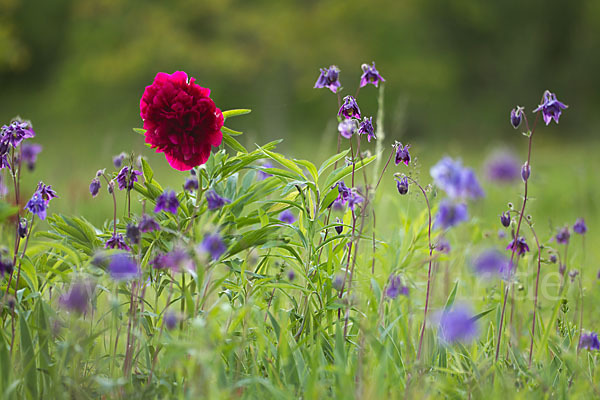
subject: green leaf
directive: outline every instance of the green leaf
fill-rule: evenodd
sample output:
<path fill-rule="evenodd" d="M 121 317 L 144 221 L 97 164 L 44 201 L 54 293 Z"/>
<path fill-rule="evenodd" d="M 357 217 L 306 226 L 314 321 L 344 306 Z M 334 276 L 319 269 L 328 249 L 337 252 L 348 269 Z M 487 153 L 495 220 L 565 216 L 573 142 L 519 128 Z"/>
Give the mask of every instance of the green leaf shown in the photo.
<path fill-rule="evenodd" d="M 323 187 L 325 190 L 331 187 L 331 186 L 352 173 L 353 169 L 353 165 L 348 165 L 350 166 L 341 167 L 331 173 L 327 178 Z M 360 161 L 355 164 L 355 172 L 359 170 L 365 166 L 371 163 L 378 156 L 374 155 Z"/>
<path fill-rule="evenodd" d="M 248 114 L 252 111 L 249 109 L 235 109 L 231 110 L 223 111 L 222 113 L 225 120 L 228 118 Z"/>
<path fill-rule="evenodd" d="M 248 153 L 246 149 L 236 140 L 228 134 L 227 133 L 223 133 L 223 139 L 228 146 L 237 151 L 243 153 Z"/>
<path fill-rule="evenodd" d="M 25 379 L 25 385 L 32 398 L 37 399 L 38 397 L 37 374 L 36 361 L 34 349 L 32 340 L 28 325 L 24 315 L 21 312 L 19 316 L 21 340 L 20 339 L 24 381 Z"/>
<path fill-rule="evenodd" d="M 333 165 L 338 161 L 342 159 L 348 154 L 349 150 L 350 149 L 348 149 L 344 151 L 332 156 L 322 163 L 318 171 L 318 175 L 321 175 L 323 171 Z"/>
<path fill-rule="evenodd" d="M 151 183 L 154 175 L 153 171 L 150 166 L 148 162 L 142 157 L 141 159 L 142 165 L 143 175 L 146 182 Z"/>
<path fill-rule="evenodd" d="M 133 128 L 133 131 L 136 133 L 144 135 L 145 134 L 147 130 L 140 128 Z"/>
<path fill-rule="evenodd" d="M 272 159 L 284 166 L 300 175 L 300 177 L 306 178 L 301 168 L 296 165 L 293 161 L 287 159 L 280 154 L 269 151 L 259 146 L 259 148 L 262 151 Z"/>
<path fill-rule="evenodd" d="M 232 136 L 237 136 L 242 135 L 243 132 L 239 131 L 236 131 L 227 127 L 223 126 L 221 129 L 223 133 L 224 132 Z"/>
<path fill-rule="evenodd" d="M 19 207 L 14 207 L 4 202 L 0 202 L 0 223 L 2 222 L 13 215 L 17 214 L 18 208 Z"/>
<path fill-rule="evenodd" d="M 445 307 L 444 306 L 445 311 L 447 311 L 451 308 L 454 303 L 457 291 L 459 281 L 457 280 L 455 283 L 453 288 L 447 300 Z"/>
<path fill-rule="evenodd" d="M 309 172 L 312 176 L 315 182 L 315 184 L 318 180 L 318 173 L 316 168 L 314 164 L 307 160 L 295 159 L 294 161 L 298 164 L 299 164 L 307 168 Z"/>

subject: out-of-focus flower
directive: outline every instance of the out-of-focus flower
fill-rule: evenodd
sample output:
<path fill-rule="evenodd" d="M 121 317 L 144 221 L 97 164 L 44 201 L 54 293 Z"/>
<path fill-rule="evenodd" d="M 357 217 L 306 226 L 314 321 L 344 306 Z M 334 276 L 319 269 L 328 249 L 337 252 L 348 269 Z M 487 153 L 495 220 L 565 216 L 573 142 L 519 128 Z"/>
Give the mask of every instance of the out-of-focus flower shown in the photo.
<path fill-rule="evenodd" d="M 288 209 L 282 211 L 279 216 L 279 220 L 287 224 L 293 224 L 296 220 L 296 218 L 292 212 Z"/>
<path fill-rule="evenodd" d="M 377 87 L 380 82 L 385 82 L 385 80 L 379 73 L 375 66 L 375 62 L 372 62 L 372 65 L 370 66 L 367 64 L 362 64 L 361 69 L 364 71 L 361 77 L 360 86 L 361 88 L 365 86 L 370 83 Z"/>
<path fill-rule="evenodd" d="M 126 228 L 126 236 L 130 243 L 135 244 L 139 244 L 141 237 L 141 233 L 139 228 L 137 224 L 129 223 Z"/>
<path fill-rule="evenodd" d="M 561 228 L 555 236 L 554 238 L 558 244 L 568 244 L 570 237 L 570 233 L 569 229 L 566 225 L 565 227 Z"/>
<path fill-rule="evenodd" d="M 262 169 L 259 169 L 257 174 L 257 178 L 260 180 L 263 180 L 273 176 L 273 175 L 263 171 Z M 264 161 L 262 164 L 262 168 L 272 168 L 274 167 L 273 164 L 268 161 Z"/>
<path fill-rule="evenodd" d="M 202 252 L 210 253 L 212 259 L 215 260 L 219 259 L 225 252 L 227 249 L 221 237 L 218 233 L 206 235 L 203 240 L 199 247 Z"/>
<path fill-rule="evenodd" d="M 344 276 L 341 274 L 337 274 L 332 281 L 332 286 L 335 290 L 339 292 L 342 290 L 344 282 Z"/>
<path fill-rule="evenodd" d="M 451 201 L 447 200 L 443 200 L 440 204 L 438 211 L 436 215 L 435 220 L 434 227 L 438 228 L 447 229 L 460 223 L 468 220 L 468 213 L 466 204 L 462 203 L 455 203 Z"/>
<path fill-rule="evenodd" d="M 557 100 L 556 95 L 547 90 L 544 93 L 542 103 L 532 112 L 536 113 L 542 110 L 542 114 L 545 124 L 549 125 L 553 118 L 555 122 L 558 123 L 562 110 L 568 108 L 568 106 Z"/>
<path fill-rule="evenodd" d="M 134 183 L 138 181 L 137 177 L 143 174 L 139 171 L 131 169 L 127 166 L 124 166 L 120 171 L 117 176 L 117 181 L 119 190 L 123 190 L 125 189 L 132 190 L 134 186 Z"/>
<path fill-rule="evenodd" d="M 573 231 L 578 234 L 583 235 L 587 232 L 587 227 L 583 218 L 578 218 L 573 226 Z"/>
<path fill-rule="evenodd" d="M 143 215 L 139 223 L 139 229 L 141 232 L 145 232 L 156 231 L 160 230 L 160 226 L 156 220 L 151 216 L 147 214 Z"/>
<path fill-rule="evenodd" d="M 342 137 L 347 138 L 345 139 L 350 139 L 352 136 L 357 130 L 357 128 L 356 121 L 352 119 L 345 119 L 339 123 L 338 126 L 338 131 Z"/>
<path fill-rule="evenodd" d="M 296 275 L 294 270 L 293 269 L 289 269 L 287 272 L 287 278 L 290 282 L 294 280 L 295 280 Z"/>
<path fill-rule="evenodd" d="M 570 270 L 568 275 L 569 275 L 572 284 L 574 282 L 575 278 L 579 275 L 579 271 L 577 269 L 573 269 L 571 270 Z"/>
<path fill-rule="evenodd" d="M 21 146 L 22 161 L 26 163 L 29 170 L 32 171 L 34 170 L 37 159 L 38 154 L 42 151 L 42 146 L 38 144 L 32 143 L 26 143 Z"/>
<path fill-rule="evenodd" d="M 525 253 L 530 251 L 530 249 L 526 242 L 525 238 L 524 237 L 520 237 L 517 239 L 513 239 L 509 244 L 506 249 L 508 250 L 515 251 L 520 256 L 525 254 Z"/>
<path fill-rule="evenodd" d="M 353 118 L 360 119 L 361 115 L 360 110 L 356 101 L 353 96 L 344 96 L 344 102 L 341 107 L 338 113 L 338 116 L 342 116 L 347 119 Z"/>
<path fill-rule="evenodd" d="M 579 345 L 580 350 L 581 348 L 589 350 L 600 350 L 600 341 L 596 332 L 590 332 L 588 333 L 583 333 L 580 338 Z"/>
<path fill-rule="evenodd" d="M 180 247 L 176 246 L 173 250 L 163 255 L 161 261 L 163 267 L 167 267 L 177 272 L 181 271 L 186 270 L 190 271 L 195 269 L 195 265 L 192 258 L 186 250 Z"/>
<path fill-rule="evenodd" d="M 474 261 L 473 266 L 476 272 L 484 277 L 488 277 L 501 276 L 504 280 L 509 276 L 510 270 L 509 261 L 504 254 L 494 249 L 488 249 L 479 254 Z"/>
<path fill-rule="evenodd" d="M 389 279 L 385 294 L 388 298 L 394 299 L 400 295 L 408 296 L 409 291 L 408 287 L 403 285 L 401 277 L 398 275 L 390 275 Z"/>
<path fill-rule="evenodd" d="M 94 178 L 91 182 L 89 188 L 90 194 L 94 197 L 98 194 L 101 187 L 101 183 L 99 179 L 98 178 Z"/>
<path fill-rule="evenodd" d="M 320 68 L 320 75 L 313 88 L 326 88 L 330 89 L 334 93 L 336 93 L 340 87 L 339 76 L 340 71 L 338 67 L 332 64 L 329 68 Z"/>
<path fill-rule="evenodd" d="M 374 128 L 372 122 L 372 117 L 366 118 L 368 117 L 364 117 L 362 122 L 360 124 L 358 129 L 358 133 L 364 135 L 365 135 L 366 133 L 368 142 L 372 139 L 376 139 Z"/>
<path fill-rule="evenodd" d="M 230 200 L 224 198 L 218 195 L 215 191 L 211 189 L 206 194 L 207 206 L 209 210 L 213 210 L 218 209 L 224 206 L 225 204 L 230 202 Z"/>
<path fill-rule="evenodd" d="M 108 268 L 111 276 L 114 280 L 119 281 L 125 281 L 137 278 L 141 272 L 137 264 L 129 255 L 125 254 L 115 254 L 112 258 Z"/>
<path fill-rule="evenodd" d="M 551 263 L 555 263 L 557 262 L 557 258 L 556 254 L 551 254 L 549 258 L 549 260 Z"/>
<path fill-rule="evenodd" d="M 153 212 L 158 213 L 162 211 L 168 212 L 173 214 L 177 214 L 177 210 L 179 206 L 179 202 L 176 195 L 174 191 L 166 191 L 157 197 L 155 208 Z"/>
<path fill-rule="evenodd" d="M 395 161 L 395 165 L 400 165 L 398 164 L 403 163 L 408 166 L 411 160 L 411 157 L 409 151 L 410 145 L 407 145 L 403 146 L 402 143 L 397 142 L 396 147 Z"/>
<path fill-rule="evenodd" d="M 456 306 L 452 309 L 443 311 L 439 318 L 439 335 L 440 339 L 448 343 L 463 342 L 469 342 L 476 338 L 478 331 L 477 323 L 472 314 L 466 307 Z"/>
<path fill-rule="evenodd" d="M 523 107 L 517 106 L 517 107 L 511 110 L 510 117 L 510 121 L 512 126 L 516 129 L 517 129 L 520 124 L 521 124 L 523 111 L 524 109 Z"/>
<path fill-rule="evenodd" d="M 127 155 L 125 152 L 121 152 L 120 154 L 113 156 L 112 160 L 115 167 L 116 169 L 121 168 L 123 162 Z"/>
<path fill-rule="evenodd" d="M 488 159 L 485 164 L 486 175 L 489 180 L 494 182 L 505 183 L 513 182 L 518 179 L 520 172 L 520 163 L 514 155 L 507 151 L 500 151 L 492 154 Z"/>
<path fill-rule="evenodd" d="M 199 185 L 198 179 L 194 176 L 191 176 L 186 179 L 184 186 L 184 190 L 189 191 L 187 192 L 192 192 L 198 189 Z"/>
<path fill-rule="evenodd" d="M 451 247 L 450 244 L 446 238 L 442 237 L 438 240 L 438 241 L 435 247 L 435 250 L 441 253 L 447 254 L 451 251 Z"/>
<path fill-rule="evenodd" d="M 445 157 L 430 169 L 430 173 L 434 180 L 435 184 L 447 193 L 449 197 L 454 198 L 466 197 L 471 198 L 483 197 L 484 193 L 479 183 L 473 170 L 469 168 L 464 168 L 459 160 L 456 161 L 449 157 Z"/>
<path fill-rule="evenodd" d="M 220 146 L 222 139 L 222 134 L 221 130 L 224 120 L 223 114 L 210 97 L 210 89 L 201 87 L 195 83 L 195 78 L 188 79 L 186 72 L 177 71 L 171 75 L 164 73 L 157 74 L 152 85 L 146 87 L 140 103 L 141 116 L 145 132 L 145 141 L 158 152 L 163 152 L 169 164 L 177 170 L 188 170 L 196 166 L 206 163 L 210 155 L 212 146 Z"/>
<path fill-rule="evenodd" d="M 8 274 L 9 276 L 12 272 L 14 267 L 11 260 L 0 257 L 0 274 L 3 276 Z"/>
<path fill-rule="evenodd" d="M 109 238 L 105 244 L 105 248 L 117 249 L 129 251 L 131 249 L 126 243 L 122 234 L 118 233 L 113 233 L 111 237 L 112 238 Z"/>
<path fill-rule="evenodd" d="M 348 200 L 348 206 L 351 210 L 355 210 L 355 207 L 359 204 L 363 202 L 363 197 L 354 191 L 352 191 L 351 195 Z"/>
<path fill-rule="evenodd" d="M 500 218 L 501 223 L 504 227 L 508 227 L 510 226 L 511 220 L 510 213 L 508 212 L 503 212 Z"/>
<path fill-rule="evenodd" d="M 165 314 L 163 318 L 163 322 L 168 330 L 172 330 L 176 327 L 178 322 L 179 322 L 180 318 L 177 313 L 176 313 L 172 311 L 166 311 Z"/>
<path fill-rule="evenodd" d="M 60 305 L 68 310 L 81 314 L 85 313 L 89 308 L 91 299 L 94 291 L 94 286 L 91 282 L 80 281 L 73 283 L 68 292 L 62 295 L 59 300 Z"/>

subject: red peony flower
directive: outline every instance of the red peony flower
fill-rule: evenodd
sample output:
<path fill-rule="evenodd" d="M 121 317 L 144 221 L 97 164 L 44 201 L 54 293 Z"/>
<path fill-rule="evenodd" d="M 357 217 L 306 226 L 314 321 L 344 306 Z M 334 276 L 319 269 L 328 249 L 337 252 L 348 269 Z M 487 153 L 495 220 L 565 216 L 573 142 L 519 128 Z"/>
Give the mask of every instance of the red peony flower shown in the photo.
<path fill-rule="evenodd" d="M 220 146 L 222 139 L 222 134 L 220 130 L 224 122 L 223 114 L 210 97 L 210 89 L 201 87 L 194 83 L 194 78 L 188 79 L 186 72 L 177 71 L 171 75 L 164 73 L 157 74 L 152 85 L 146 87 L 140 102 L 141 116 L 143 120 L 143 127 L 146 131 L 145 136 L 145 142 L 156 148 L 156 152 L 163 152 L 171 167 L 183 171 L 205 163 L 209 158 L 212 146 Z"/>

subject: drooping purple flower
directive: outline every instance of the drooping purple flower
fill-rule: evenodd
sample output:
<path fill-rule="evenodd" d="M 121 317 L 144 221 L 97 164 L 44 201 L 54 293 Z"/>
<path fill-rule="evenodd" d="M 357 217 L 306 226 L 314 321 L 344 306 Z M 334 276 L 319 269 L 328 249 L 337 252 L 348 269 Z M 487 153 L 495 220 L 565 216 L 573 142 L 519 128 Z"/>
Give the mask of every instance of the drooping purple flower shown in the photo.
<path fill-rule="evenodd" d="M 531 172 L 531 168 L 528 162 L 525 162 L 521 168 L 521 177 L 523 181 L 523 182 L 527 182 L 528 178 L 529 179 Z"/>
<path fill-rule="evenodd" d="M 372 117 L 366 118 L 368 117 L 364 117 L 362 122 L 360 124 L 358 129 L 358 133 L 364 135 L 365 135 L 366 133 L 368 142 L 372 139 L 376 139 L 374 128 L 372 122 Z"/>
<path fill-rule="evenodd" d="M 576 269 L 571 269 L 568 274 L 571 281 L 571 283 L 573 283 L 575 279 L 579 274 L 579 271 Z"/>
<path fill-rule="evenodd" d="M 522 119 L 522 116 L 524 108 L 519 106 L 517 106 L 517 107 L 511 110 L 510 117 L 510 121 L 512 126 L 516 129 L 518 128 L 521 123 Z"/>
<path fill-rule="evenodd" d="M 101 183 L 99 179 L 98 178 L 94 178 L 91 182 L 89 188 L 90 194 L 91 192 L 92 197 L 94 197 L 98 194 L 101 187 Z"/>
<path fill-rule="evenodd" d="M 486 176 L 490 181 L 502 183 L 508 183 L 517 180 L 520 175 L 520 163 L 516 157 L 511 153 L 507 151 L 501 151 L 492 154 L 485 163 Z"/>
<path fill-rule="evenodd" d="M 198 179 L 194 176 L 191 176 L 186 179 L 184 186 L 184 190 L 189 191 L 187 192 L 192 192 L 198 189 L 199 185 Z"/>
<path fill-rule="evenodd" d="M 94 289 L 94 285 L 89 282 L 80 281 L 72 284 L 68 292 L 62 295 L 59 300 L 60 305 L 68 310 L 81 314 L 84 314 L 88 309 L 90 305 L 90 301 L 93 296 Z"/>
<path fill-rule="evenodd" d="M 294 270 L 290 268 L 287 272 L 287 278 L 290 282 L 294 280 L 295 280 L 296 274 Z"/>
<path fill-rule="evenodd" d="M 385 293 L 388 298 L 394 299 L 400 295 L 408 296 L 409 291 L 408 287 L 403 285 L 401 277 L 398 275 L 391 275 L 389 278 L 387 287 Z"/>
<path fill-rule="evenodd" d="M 451 201 L 447 200 L 443 200 L 440 204 L 437 214 L 436 214 L 434 226 L 436 228 L 447 229 L 460 223 L 468 220 L 468 213 L 466 204 L 462 203 L 455 203 Z"/>
<path fill-rule="evenodd" d="M 568 106 L 557 100 L 556 95 L 547 90 L 544 93 L 542 103 L 532 112 L 536 113 L 542 111 L 543 118 L 546 125 L 549 125 L 553 118 L 558 125 L 559 120 L 562 110 L 568 108 Z"/>
<path fill-rule="evenodd" d="M 566 225 L 565 227 L 561 228 L 555 236 L 554 238 L 558 244 L 568 244 L 570 237 L 570 233 L 569 229 Z"/>
<path fill-rule="evenodd" d="M 337 274 L 332 281 L 332 286 L 335 290 L 339 292 L 342 290 L 344 283 L 344 276 L 341 274 Z"/>
<path fill-rule="evenodd" d="M 7 258 L 8 259 L 2 259 L 4 258 L 0 257 L 0 273 L 2 276 L 9 275 L 12 273 L 14 267 L 13 266 L 12 261 Z"/>
<path fill-rule="evenodd" d="M 119 190 L 123 190 L 125 189 L 132 190 L 134 186 L 134 183 L 138 181 L 137 176 L 141 176 L 143 174 L 139 171 L 131 169 L 127 166 L 124 166 L 120 171 L 117 176 L 117 181 Z"/>
<path fill-rule="evenodd" d="M 138 265 L 132 258 L 132 257 L 126 254 L 115 254 L 112 258 L 108 268 L 110 274 L 113 279 L 117 281 L 125 281 L 133 279 L 139 277 L 141 272 Z"/>
<path fill-rule="evenodd" d="M 128 251 L 131 250 L 129 246 L 126 243 L 122 234 L 118 233 L 113 233 L 111 237 L 106 242 L 104 247 L 107 248 L 124 250 Z"/>
<path fill-rule="evenodd" d="M 48 202 L 43 199 L 40 192 L 36 191 L 31 198 L 27 203 L 25 207 L 28 210 L 32 213 L 36 215 L 43 221 L 46 217 L 46 213 Z"/>
<path fill-rule="evenodd" d="M 167 311 L 164 316 L 163 319 L 165 326 L 168 330 L 172 330 L 175 329 L 180 318 L 179 318 L 178 314 L 172 311 Z"/>
<path fill-rule="evenodd" d="M 488 249 L 479 254 L 474 261 L 473 265 L 475 272 L 484 277 L 489 277 L 500 276 L 504 278 L 508 277 L 509 271 L 510 273 L 509 261 L 504 254 L 495 249 Z"/>
<path fill-rule="evenodd" d="M 588 333 L 583 333 L 580 338 L 579 345 L 580 350 L 581 348 L 589 350 L 600 350 L 600 341 L 596 332 L 590 332 Z"/>
<path fill-rule="evenodd" d="M 225 204 L 230 202 L 230 200 L 224 198 L 218 195 L 215 191 L 211 189 L 206 194 L 207 205 L 209 210 L 215 210 L 220 208 L 224 206 Z"/>
<path fill-rule="evenodd" d="M 350 197 L 352 192 L 350 188 L 347 187 L 343 181 L 339 181 L 337 185 L 339 196 L 338 196 L 342 201 L 342 203 L 346 203 Z"/>
<path fill-rule="evenodd" d="M 280 221 L 287 224 L 292 224 L 296 221 L 296 217 L 294 215 L 291 210 L 287 209 L 280 213 L 279 218 Z"/>
<path fill-rule="evenodd" d="M 447 193 L 449 197 L 454 198 L 466 197 L 471 198 L 483 197 L 484 193 L 479 183 L 473 170 L 469 168 L 464 168 L 459 160 L 455 161 L 449 157 L 445 157 L 430 169 L 430 173 L 434 180 L 435 184 Z"/>
<path fill-rule="evenodd" d="M 126 228 L 126 236 L 130 243 L 135 244 L 139 244 L 141 237 L 141 233 L 139 228 L 137 224 L 129 223 Z"/>
<path fill-rule="evenodd" d="M 212 259 L 215 260 L 219 259 L 225 252 L 227 249 L 221 237 L 218 233 L 206 235 L 199 247 L 201 251 L 205 252 L 210 254 Z"/>
<path fill-rule="evenodd" d="M 474 199 L 477 198 L 484 197 L 484 192 L 478 181 L 476 176 L 473 170 L 469 168 L 465 168 L 462 172 L 462 176 L 463 196 Z"/>
<path fill-rule="evenodd" d="M 124 152 L 121 152 L 120 154 L 113 156 L 112 160 L 115 167 L 116 169 L 121 168 L 123 162 L 127 156 L 128 155 Z"/>
<path fill-rule="evenodd" d="M 32 171 L 34 170 L 37 159 L 38 154 L 42 151 L 42 146 L 38 144 L 32 143 L 26 143 L 21 146 L 22 161 L 26 163 L 29 170 Z"/>
<path fill-rule="evenodd" d="M 4 169 L 5 168 L 9 168 L 10 170 L 10 164 L 8 160 L 8 152 L 6 151 L 3 152 L 2 149 L 3 144 L 1 142 L 0 144 L 0 170 Z M 8 145 L 6 145 L 6 149 L 8 149 Z"/>
<path fill-rule="evenodd" d="M 0 140 L 1 142 L 10 144 L 15 149 L 22 141 L 26 139 L 35 137 L 35 133 L 32 128 L 30 123 L 26 121 L 14 121 L 7 125 L 3 125 L 0 131 Z"/>
<path fill-rule="evenodd" d="M 338 218 L 336 216 L 336 223 L 339 224 L 335 226 L 335 231 L 336 231 L 338 235 L 342 234 L 343 230 L 343 226 L 342 221 Z"/>
<path fill-rule="evenodd" d="M 356 122 L 354 119 L 345 119 L 339 123 L 338 126 L 338 131 L 341 136 L 347 139 L 350 139 L 355 132 L 357 131 L 357 127 Z"/>
<path fill-rule="evenodd" d="M 344 102 L 341 107 L 338 113 L 338 116 L 342 116 L 347 119 L 353 118 L 360 119 L 361 115 L 360 110 L 356 101 L 353 96 L 347 95 L 349 96 L 344 97 Z"/>
<path fill-rule="evenodd" d="M 511 222 L 510 212 L 503 212 L 500 217 L 501 224 L 505 227 L 509 227 Z"/>
<path fill-rule="evenodd" d="M 472 314 L 466 307 L 456 306 L 452 309 L 443 311 L 439 318 L 439 335 L 440 339 L 447 343 L 464 342 L 469 342 L 476 338 L 478 331 L 477 323 Z"/>
<path fill-rule="evenodd" d="M 259 169 L 257 174 L 257 178 L 260 180 L 263 180 L 273 176 L 273 175 L 266 172 L 261 169 Z M 264 161 L 262 164 L 262 168 L 272 168 L 274 167 L 272 163 L 268 161 Z"/>
<path fill-rule="evenodd" d="M 405 176 L 400 179 L 396 179 L 397 187 L 397 189 L 400 195 L 404 195 L 408 193 L 409 187 L 409 183 L 407 177 Z"/>
<path fill-rule="evenodd" d="M 558 259 L 556 254 L 551 254 L 549 258 L 549 261 L 552 263 L 556 263 Z"/>
<path fill-rule="evenodd" d="M 438 241 L 435 247 L 435 250 L 441 253 L 447 254 L 451 251 L 451 247 L 450 244 L 446 238 L 442 237 L 438 240 Z"/>
<path fill-rule="evenodd" d="M 380 75 L 375 66 L 375 62 L 372 62 L 372 65 L 370 66 L 367 64 L 362 64 L 361 69 L 364 71 L 361 77 L 360 86 L 361 88 L 365 86 L 370 83 L 377 87 L 378 87 L 379 82 L 385 82 L 385 79 Z"/>
<path fill-rule="evenodd" d="M 526 242 L 525 238 L 521 236 L 517 239 L 513 239 L 509 244 L 506 249 L 508 250 L 515 251 L 520 256 L 525 254 L 525 253 L 530 251 L 530 249 Z"/>
<path fill-rule="evenodd" d="M 154 269 L 162 269 L 167 267 L 168 266 L 165 259 L 165 254 L 161 253 L 159 253 L 155 255 L 155 257 L 150 260 L 149 263 Z"/>
<path fill-rule="evenodd" d="M 143 215 L 139 223 L 139 229 L 141 232 L 145 232 L 156 231 L 160 230 L 160 226 L 158 223 L 152 216 L 146 214 L 144 215 Z"/>
<path fill-rule="evenodd" d="M 177 272 L 185 270 L 195 270 L 195 265 L 193 260 L 189 254 L 185 249 L 176 246 L 169 252 L 163 255 L 161 260 L 163 267 L 167 267 Z"/>
<path fill-rule="evenodd" d="M 403 146 L 402 143 L 397 142 L 396 147 L 395 161 L 395 165 L 400 165 L 398 164 L 403 163 L 407 166 L 408 166 L 411 160 L 411 157 L 409 151 L 410 145 L 407 145 Z"/>
<path fill-rule="evenodd" d="M 28 222 L 26 218 L 21 218 L 19 222 L 18 229 L 19 236 L 24 239 L 27 235 L 28 231 Z"/>
<path fill-rule="evenodd" d="M 573 226 L 573 231 L 578 234 L 583 235 L 587 232 L 587 227 L 583 218 L 578 218 Z"/>
<path fill-rule="evenodd" d="M 356 206 L 364 201 L 363 197 L 359 194 L 354 191 L 352 191 L 351 195 L 348 200 L 348 206 L 351 210 L 355 210 Z"/>
<path fill-rule="evenodd" d="M 340 88 L 339 75 L 340 70 L 337 66 L 332 65 L 328 68 L 320 68 L 320 75 L 313 88 L 326 88 L 330 89 L 333 93 L 337 93 L 338 89 Z"/>
<path fill-rule="evenodd" d="M 161 211 L 169 212 L 173 214 L 177 214 L 177 210 L 179 206 L 179 202 L 176 195 L 174 191 L 166 191 L 160 195 L 159 195 L 156 201 L 156 205 L 154 211 L 155 213 L 159 213 Z"/>
<path fill-rule="evenodd" d="M 58 198 L 57 194 L 56 193 L 51 187 L 51 185 L 45 185 L 41 180 L 38 184 L 36 191 L 41 195 L 43 199 L 47 202 L 54 198 Z"/>

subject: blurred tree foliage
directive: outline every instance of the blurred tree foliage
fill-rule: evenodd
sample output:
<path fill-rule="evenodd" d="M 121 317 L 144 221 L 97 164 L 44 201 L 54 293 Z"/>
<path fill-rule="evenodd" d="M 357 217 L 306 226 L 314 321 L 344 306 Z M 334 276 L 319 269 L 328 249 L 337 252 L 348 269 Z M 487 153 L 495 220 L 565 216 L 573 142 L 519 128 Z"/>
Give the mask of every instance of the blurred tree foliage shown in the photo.
<path fill-rule="evenodd" d="M 488 136 L 508 124 L 508 113 L 518 102 L 530 108 L 536 105 L 544 89 L 555 91 L 561 100 L 579 110 L 563 120 L 568 127 L 591 133 L 600 122 L 600 116 L 594 111 L 600 103 L 600 42 L 600 2 L 593 0 L 472 1 L 406 0 L 401 1 L 269 0 L 225 0 L 205 1 L 183 0 L 0 0 L 0 76 L 3 94 L 0 98 L 0 117 L 6 121 L 18 112 L 60 135 L 72 134 L 71 127 L 86 126 L 95 134 L 107 129 L 114 133 L 140 125 L 137 106 L 142 92 L 158 71 L 185 70 L 202 85 L 210 87 L 217 104 L 224 109 L 243 106 L 256 110 L 244 125 L 265 139 L 293 134 L 303 137 L 323 133 L 325 120 L 334 118 L 338 101 L 330 92 L 312 89 L 320 67 L 336 64 L 342 69 L 340 80 L 350 94 L 357 90 L 361 63 L 375 61 L 379 70 L 386 79 L 387 127 L 390 133 L 435 138 L 448 136 Z M 368 114 L 375 112 L 375 94 L 366 96 L 360 106 Z"/>

